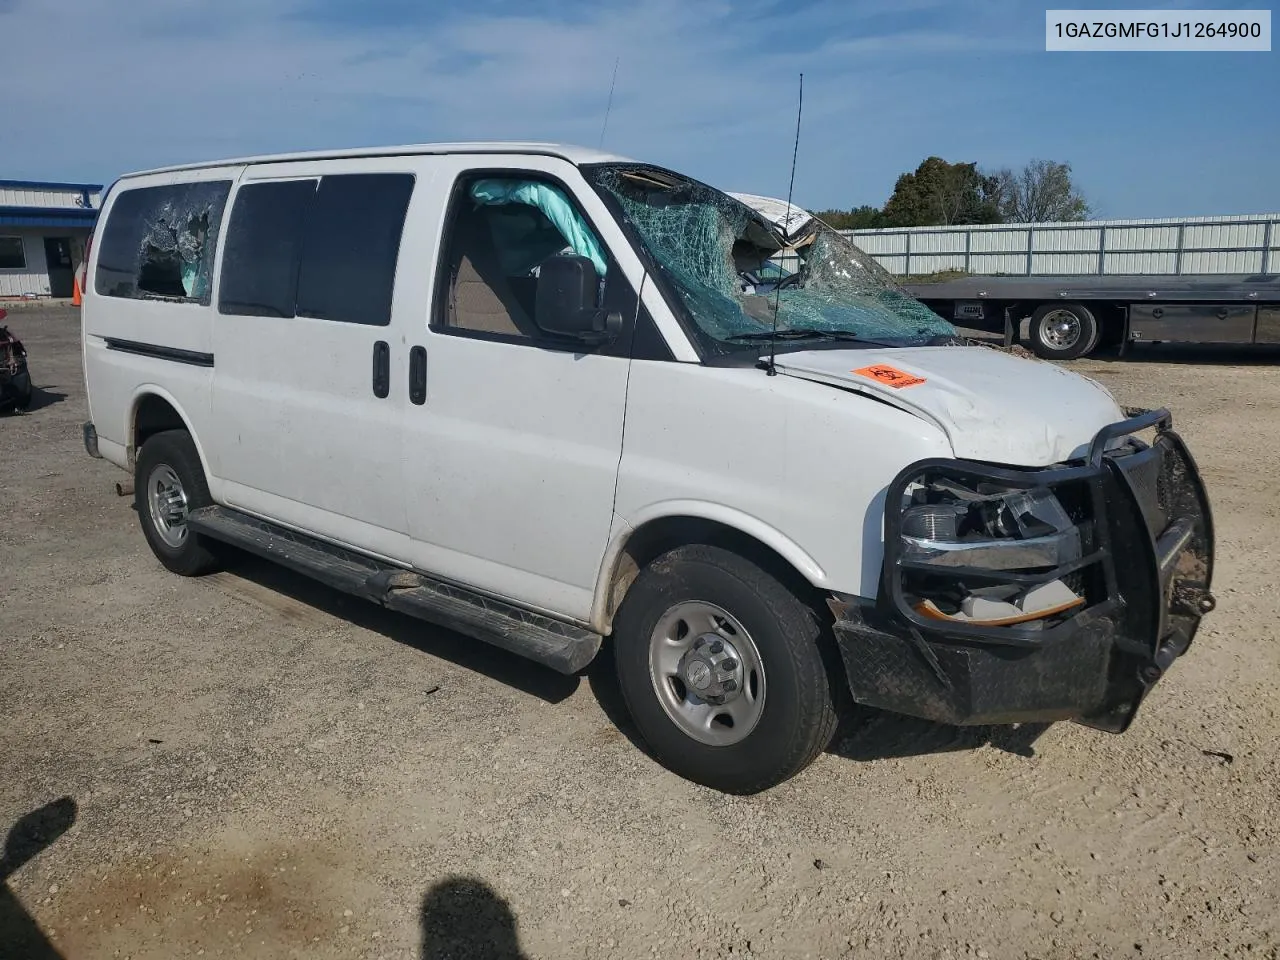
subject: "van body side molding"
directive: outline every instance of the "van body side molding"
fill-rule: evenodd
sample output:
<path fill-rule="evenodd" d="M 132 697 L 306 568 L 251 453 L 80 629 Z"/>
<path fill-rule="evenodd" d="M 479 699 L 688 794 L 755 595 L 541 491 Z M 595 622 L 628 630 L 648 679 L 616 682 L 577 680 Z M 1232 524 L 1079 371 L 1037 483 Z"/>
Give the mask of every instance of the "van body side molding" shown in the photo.
<path fill-rule="evenodd" d="M 107 349 L 202 367 L 214 367 L 214 354 L 109 337 L 103 337 Z"/>
<path fill-rule="evenodd" d="M 467 589 L 394 566 L 228 508 L 211 506 L 191 511 L 187 523 L 191 530 L 263 557 L 315 579 L 331 587 L 489 643 L 525 657 L 566 675 L 577 673 L 592 660 L 600 648 L 602 637 L 580 626 L 552 618 Z"/>

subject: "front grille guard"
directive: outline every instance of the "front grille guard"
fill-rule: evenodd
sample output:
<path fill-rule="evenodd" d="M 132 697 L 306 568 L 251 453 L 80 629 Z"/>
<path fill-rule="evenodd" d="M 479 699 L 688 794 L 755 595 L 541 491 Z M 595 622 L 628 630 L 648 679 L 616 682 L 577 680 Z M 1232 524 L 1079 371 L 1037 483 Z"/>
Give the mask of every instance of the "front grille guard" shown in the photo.
<path fill-rule="evenodd" d="M 1201 616 L 1212 609 L 1213 523 L 1207 496 L 1196 465 L 1180 436 L 1173 429 L 1169 410 L 1127 411 L 1128 419 L 1104 427 L 1094 438 L 1085 462 L 1042 470 L 1010 470 L 972 461 L 937 459 L 920 461 L 903 470 L 888 488 L 886 499 L 884 586 L 881 596 L 890 614 L 926 636 L 955 641 L 1035 648 L 1067 638 L 1107 620 L 1115 627 L 1115 647 L 1153 666 L 1152 682 L 1189 646 Z M 940 475 L 972 482 L 986 480 L 1021 489 L 1045 487 L 1056 492 L 1072 487 L 1087 492 L 1088 516 L 1081 523 L 1082 557 L 1070 564 L 1030 575 L 961 567 L 947 569 L 947 577 L 972 582 L 1039 584 L 1075 575 L 1095 578 L 1088 606 L 1050 627 L 996 627 L 937 620 L 920 614 L 907 600 L 906 575 L 936 573 L 936 569 L 901 556 L 902 504 L 907 487 Z M 1132 435 L 1154 428 L 1157 436 L 1149 447 Z M 1158 460 L 1156 482 L 1142 472 Z"/>

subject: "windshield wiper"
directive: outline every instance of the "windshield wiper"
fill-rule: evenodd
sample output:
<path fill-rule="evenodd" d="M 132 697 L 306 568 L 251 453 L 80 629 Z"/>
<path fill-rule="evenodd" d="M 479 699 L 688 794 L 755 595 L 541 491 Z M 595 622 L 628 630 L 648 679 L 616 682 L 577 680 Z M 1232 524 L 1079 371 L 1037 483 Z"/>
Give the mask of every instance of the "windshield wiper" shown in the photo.
<path fill-rule="evenodd" d="M 820 329 L 816 328 L 784 328 L 776 331 L 776 336 L 779 341 L 788 341 L 814 339 L 866 342 L 853 331 Z M 727 336 L 724 340 L 745 342 L 768 341 L 775 336 L 774 331 L 761 331 Z"/>

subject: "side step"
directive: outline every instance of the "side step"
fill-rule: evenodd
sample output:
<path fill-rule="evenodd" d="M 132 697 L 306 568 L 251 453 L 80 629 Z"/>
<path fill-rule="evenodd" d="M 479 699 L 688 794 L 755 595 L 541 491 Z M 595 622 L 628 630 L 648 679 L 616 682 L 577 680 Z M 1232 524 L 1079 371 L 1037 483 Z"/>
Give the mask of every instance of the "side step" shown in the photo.
<path fill-rule="evenodd" d="M 193 531 L 271 560 L 339 590 L 479 639 L 543 664 L 563 674 L 573 674 L 585 667 L 599 650 L 602 640 L 598 634 L 463 588 L 404 570 L 224 507 L 212 506 L 191 511 L 187 523 Z"/>

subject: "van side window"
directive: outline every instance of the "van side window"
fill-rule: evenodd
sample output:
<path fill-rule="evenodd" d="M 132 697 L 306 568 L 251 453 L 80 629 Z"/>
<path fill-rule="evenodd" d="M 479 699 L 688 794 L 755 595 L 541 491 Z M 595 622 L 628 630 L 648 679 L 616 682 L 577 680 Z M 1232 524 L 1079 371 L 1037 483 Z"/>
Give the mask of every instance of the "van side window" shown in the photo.
<path fill-rule="evenodd" d="M 223 211 L 231 187 L 230 181 L 203 181 L 124 190 L 113 203 L 100 241 L 95 287 L 99 295 L 136 299 L 161 298 L 209 304 L 211 291 L 212 268 Z"/>
<path fill-rule="evenodd" d="M 398 253 L 407 210 L 414 183 L 412 174 L 354 174 L 323 177 L 315 197 L 305 234 L 297 294 L 297 316 L 381 326 L 389 325 Z"/>
<path fill-rule="evenodd" d="M 296 286 L 306 214 L 316 191 L 317 180 L 310 179 L 246 184 L 239 189 L 228 226 L 219 290 L 219 310 L 222 314 L 289 318 L 295 315 Z"/>
<path fill-rule="evenodd" d="M 232 212 L 221 274 L 218 308 L 222 314 L 247 316 L 302 317 L 372 325 L 389 325 L 398 251 L 414 179 L 410 174 L 342 174 L 313 179 L 246 184 L 239 189 Z"/>
<path fill-rule="evenodd" d="M 467 332 L 503 339 L 546 342 L 551 339 L 533 323 L 538 267 L 552 256 L 571 253 L 591 259 L 603 293 L 610 270 L 604 246 L 561 186 L 531 176 L 488 176 L 480 174 L 461 180 L 454 191 L 444 252 L 446 294 L 435 325 L 448 331 Z"/>

